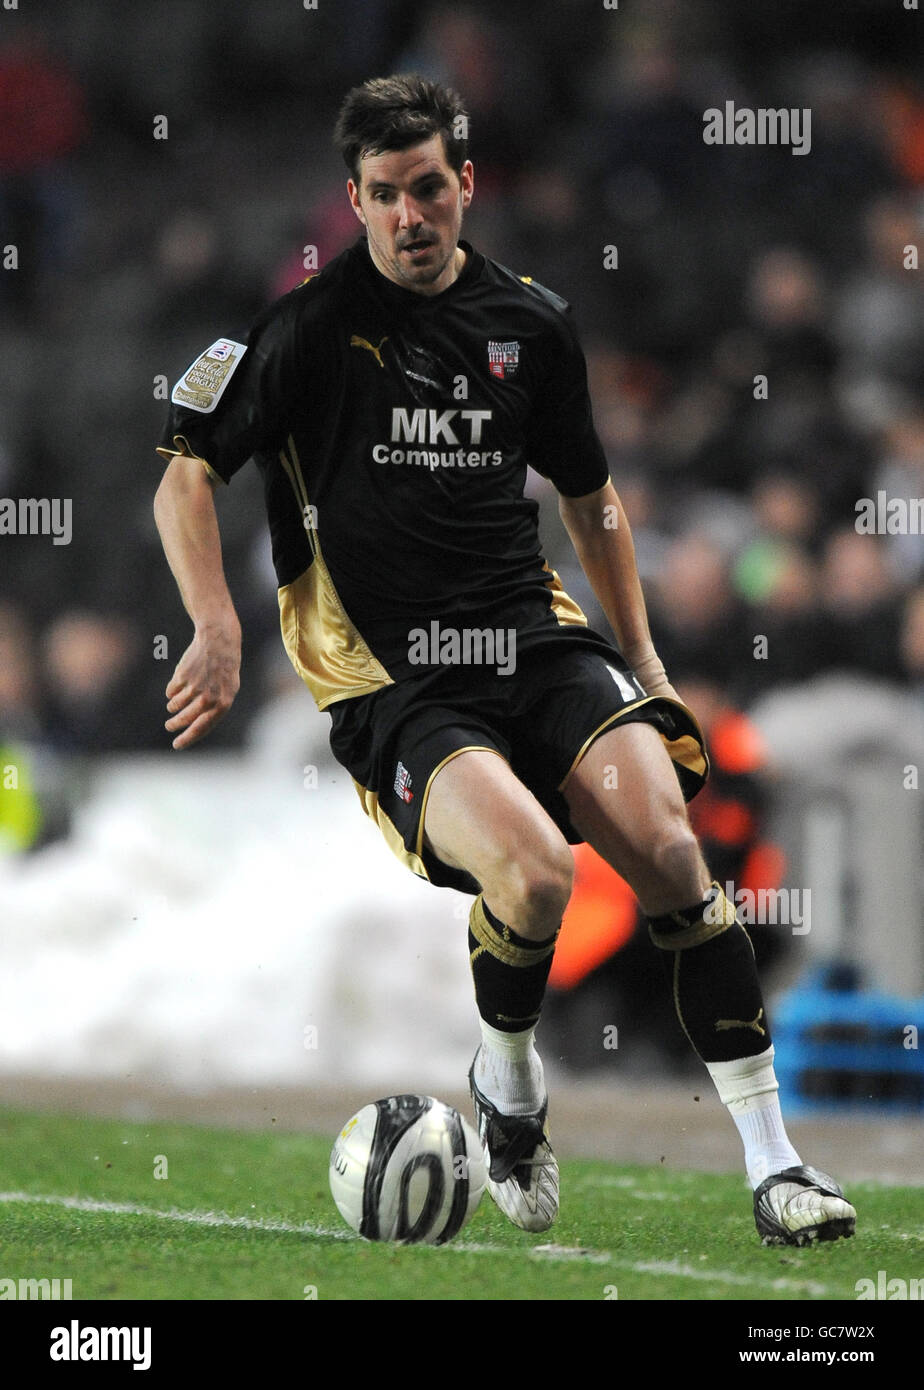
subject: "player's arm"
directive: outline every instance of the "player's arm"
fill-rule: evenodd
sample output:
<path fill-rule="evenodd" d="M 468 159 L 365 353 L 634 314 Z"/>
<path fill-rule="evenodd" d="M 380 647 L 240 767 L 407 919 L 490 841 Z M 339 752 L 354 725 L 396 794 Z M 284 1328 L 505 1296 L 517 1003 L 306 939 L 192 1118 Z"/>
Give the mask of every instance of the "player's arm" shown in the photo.
<path fill-rule="evenodd" d="M 218 526 L 213 497 L 214 484 L 199 459 L 176 454 L 166 468 L 154 499 L 154 513 L 164 552 L 195 630 L 193 640 L 182 656 L 166 689 L 170 718 L 164 725 L 169 732 L 179 731 L 172 747 L 182 749 L 205 737 L 231 706 L 240 684 L 241 628 L 225 579 Z"/>
<path fill-rule="evenodd" d="M 667 680 L 663 665 L 655 652 L 650 633 L 645 602 L 638 574 L 630 527 L 620 500 L 610 480 L 600 490 L 582 497 L 559 496 L 559 511 L 586 576 L 616 636 L 621 651 L 648 693 L 678 698 Z"/>

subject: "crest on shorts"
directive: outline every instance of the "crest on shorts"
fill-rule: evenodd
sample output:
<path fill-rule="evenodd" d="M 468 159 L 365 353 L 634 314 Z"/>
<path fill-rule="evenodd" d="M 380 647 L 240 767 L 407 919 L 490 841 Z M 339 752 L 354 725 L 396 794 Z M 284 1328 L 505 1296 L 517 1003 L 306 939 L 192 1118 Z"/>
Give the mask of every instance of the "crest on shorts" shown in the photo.
<path fill-rule="evenodd" d="M 410 803 L 413 798 L 413 793 L 410 789 L 411 781 L 411 775 L 402 762 L 400 760 L 397 765 L 394 786 L 395 793 L 406 803 Z"/>
<path fill-rule="evenodd" d="M 219 339 L 193 362 L 174 387 L 171 396 L 172 403 L 203 413 L 212 413 L 246 350 L 246 345 L 231 340 Z"/>
<path fill-rule="evenodd" d="M 488 340 L 488 364 L 490 373 L 501 380 L 515 376 L 519 365 L 520 344 L 518 340 L 506 341 L 500 341 Z"/>

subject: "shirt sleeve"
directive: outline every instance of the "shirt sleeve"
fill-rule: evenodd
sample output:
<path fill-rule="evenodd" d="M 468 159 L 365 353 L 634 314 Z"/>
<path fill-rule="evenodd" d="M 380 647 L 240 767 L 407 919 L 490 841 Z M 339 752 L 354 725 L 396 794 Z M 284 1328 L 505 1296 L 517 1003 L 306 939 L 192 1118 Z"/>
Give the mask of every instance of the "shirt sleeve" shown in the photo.
<path fill-rule="evenodd" d="M 603 449 L 594 427 L 587 381 L 586 361 L 569 310 L 559 315 L 557 330 L 549 348 L 549 363 L 531 415 L 527 440 L 527 461 L 539 472 L 550 480 L 562 495 L 580 497 L 599 490 L 608 482 L 609 470 Z"/>
<path fill-rule="evenodd" d="M 298 402 L 295 384 L 299 380 L 293 314 L 289 305 L 280 301 L 256 320 L 245 343 L 221 338 L 195 360 L 172 389 L 170 409 L 157 451 L 166 460 L 178 453 L 200 458 L 212 475 L 226 484 L 254 453 L 277 450 L 291 431 Z"/>

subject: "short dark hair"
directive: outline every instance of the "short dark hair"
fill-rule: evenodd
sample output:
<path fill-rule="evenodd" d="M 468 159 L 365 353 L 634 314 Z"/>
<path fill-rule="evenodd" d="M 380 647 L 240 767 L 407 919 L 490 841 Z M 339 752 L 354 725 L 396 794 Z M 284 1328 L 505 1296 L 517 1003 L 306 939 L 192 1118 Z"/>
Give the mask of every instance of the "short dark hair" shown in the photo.
<path fill-rule="evenodd" d="M 467 157 L 468 117 L 461 98 L 456 91 L 411 73 L 371 79 L 350 91 L 342 103 L 333 137 L 357 186 L 360 182 L 360 162 L 363 155 L 403 149 L 441 133 L 447 162 L 458 176 Z"/>

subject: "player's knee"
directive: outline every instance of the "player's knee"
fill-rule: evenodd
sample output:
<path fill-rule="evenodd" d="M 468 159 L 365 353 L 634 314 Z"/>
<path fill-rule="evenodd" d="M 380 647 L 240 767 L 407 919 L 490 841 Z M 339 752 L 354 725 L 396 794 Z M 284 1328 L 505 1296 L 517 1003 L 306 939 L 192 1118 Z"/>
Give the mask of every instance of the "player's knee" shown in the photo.
<path fill-rule="evenodd" d="M 666 911 L 688 907 L 702 899 L 709 881 L 699 844 L 684 815 L 672 818 L 663 825 L 658 836 L 649 848 L 649 874 L 655 886 L 659 910 Z"/>
<path fill-rule="evenodd" d="M 564 837 L 555 832 L 546 837 L 509 845 L 481 875 L 486 902 L 497 915 L 518 934 L 528 939 L 543 940 L 557 931 L 573 887 L 574 863 L 572 853 Z"/>
<path fill-rule="evenodd" d="M 561 843 L 546 847 L 541 854 L 519 857 L 511 867 L 508 877 L 510 897 L 515 904 L 514 919 L 511 924 L 518 933 L 530 939 L 544 939 L 556 931 L 561 921 L 573 888 L 574 862 L 570 849 L 562 837 Z"/>

